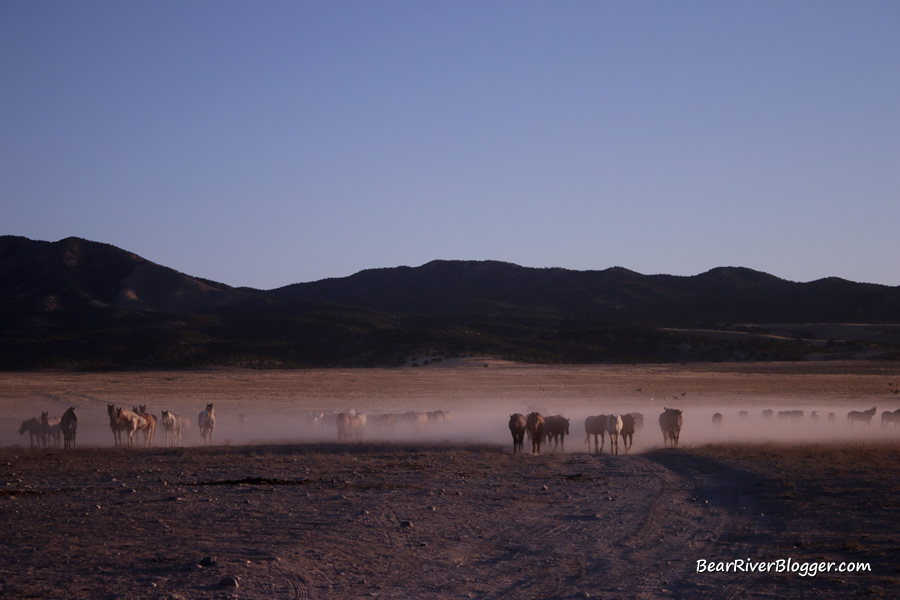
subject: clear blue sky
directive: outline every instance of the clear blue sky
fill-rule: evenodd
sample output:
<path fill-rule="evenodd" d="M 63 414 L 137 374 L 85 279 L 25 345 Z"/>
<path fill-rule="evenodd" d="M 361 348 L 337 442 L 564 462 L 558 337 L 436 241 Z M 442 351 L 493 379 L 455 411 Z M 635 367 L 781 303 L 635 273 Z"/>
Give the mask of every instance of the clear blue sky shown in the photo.
<path fill-rule="evenodd" d="M 421 265 L 433 259 L 496 259 L 528 266 L 594 270 L 621 266 L 646 274 L 694 275 L 718 266 L 744 266 L 800 282 L 831 276 L 900 286 L 900 2 L 887 1 L 463 1 L 75 1 L 7 0 L 0 2 L 0 233 L 54 241 L 71 235 L 109 243 L 188 274 L 262 289 L 354 273 L 365 268 Z"/>

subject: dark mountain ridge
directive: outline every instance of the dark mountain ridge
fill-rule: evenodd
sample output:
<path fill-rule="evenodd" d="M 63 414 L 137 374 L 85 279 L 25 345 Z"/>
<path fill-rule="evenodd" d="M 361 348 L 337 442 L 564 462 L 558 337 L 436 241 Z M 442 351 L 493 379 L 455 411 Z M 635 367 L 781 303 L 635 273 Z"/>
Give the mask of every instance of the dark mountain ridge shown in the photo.
<path fill-rule="evenodd" d="M 2 235 L 0 243 L 0 369 L 55 367 L 80 368 L 166 368 L 224 364 L 283 366 L 350 364 L 405 364 L 420 356 L 491 354 L 540 362 L 579 362 L 693 360 L 778 360 L 803 358 L 813 354 L 844 358 L 874 355 L 891 358 L 897 355 L 893 334 L 879 337 L 877 348 L 834 345 L 828 350 L 823 339 L 803 342 L 804 335 L 786 335 L 789 341 L 773 347 L 766 324 L 799 325 L 834 323 L 881 324 L 899 322 L 900 288 L 829 278 L 802 284 L 741 267 L 720 267 L 695 276 L 644 275 L 619 267 L 598 271 L 576 271 L 559 268 L 534 269 L 497 261 L 433 261 L 421 266 L 368 269 L 347 277 L 295 284 L 269 291 L 237 288 L 180 273 L 110 245 L 74 238 L 49 243 Z M 695 333 L 699 329 L 739 332 L 725 342 Z"/>

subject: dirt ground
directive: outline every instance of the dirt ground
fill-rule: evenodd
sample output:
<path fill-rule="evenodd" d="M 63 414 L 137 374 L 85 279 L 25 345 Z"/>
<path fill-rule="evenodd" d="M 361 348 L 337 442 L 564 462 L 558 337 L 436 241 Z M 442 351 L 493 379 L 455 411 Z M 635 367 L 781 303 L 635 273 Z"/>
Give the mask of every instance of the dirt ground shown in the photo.
<path fill-rule="evenodd" d="M 535 367 L 484 361 L 405 369 L 271 372 L 237 371 L 89 374 L 62 373 L 0 374 L 0 474 L 0 598 L 741 598 L 898 597 L 900 590 L 900 429 L 880 426 L 880 412 L 900 408 L 898 368 L 884 363 L 815 363 L 762 365 Z M 105 410 L 108 404 L 179 412 L 195 421 L 183 447 L 167 448 L 159 431 L 151 448 L 114 448 Z M 334 428 L 308 424 L 308 411 L 349 409 L 370 414 L 441 409 L 453 412 L 453 422 L 424 430 L 368 431 L 360 441 L 338 444 Z M 542 455 L 514 454 L 507 426 L 508 414 L 536 408 L 571 417 L 565 451 L 544 448 Z M 646 417 L 628 455 L 590 454 L 583 443 L 585 415 L 636 410 Z M 21 421 L 45 411 L 56 416 L 75 405 L 80 425 L 76 449 L 29 448 L 28 436 L 17 433 Z M 656 418 L 665 405 L 685 410 L 681 448 L 664 449 Z M 216 406 L 217 424 L 213 446 L 201 447 L 195 416 L 208 402 Z M 869 427 L 846 425 L 846 412 L 876 407 L 878 414 Z M 805 411 L 799 422 L 761 416 L 764 409 Z M 721 427 L 710 423 L 715 411 L 725 416 Z"/>

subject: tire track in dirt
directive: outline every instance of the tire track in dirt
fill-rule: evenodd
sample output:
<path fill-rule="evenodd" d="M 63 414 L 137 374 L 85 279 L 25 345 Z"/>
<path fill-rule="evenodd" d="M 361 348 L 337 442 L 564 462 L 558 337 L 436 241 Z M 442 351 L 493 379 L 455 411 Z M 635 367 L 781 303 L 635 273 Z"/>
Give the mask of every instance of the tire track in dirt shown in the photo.
<path fill-rule="evenodd" d="M 106 450 L 20 452 L 0 450 L 10 483 L 1 499 L 0 562 L 9 565 L 1 574 L 10 593 L 48 595 L 26 577 L 78 584 L 86 597 L 115 581 L 137 580 L 138 586 L 120 592 L 135 598 L 156 598 L 178 589 L 202 595 L 216 589 L 221 576 L 234 575 L 240 583 L 239 596 L 246 598 L 403 597 L 455 598 L 588 597 L 738 597 L 754 578 L 741 576 L 734 586 L 694 573 L 696 558 L 753 557 L 768 521 L 749 517 L 758 482 L 719 463 L 677 451 L 615 457 L 580 454 L 511 455 L 497 448 L 426 448 L 420 451 L 357 445 L 349 453 L 315 452 L 315 446 L 273 451 L 249 448 L 228 451 Z M 118 536 L 104 536 L 102 525 L 114 517 L 121 520 Z M 218 558 L 217 564 L 202 569 L 195 564 L 206 554 Z M 25 539 L 31 551 L 16 553 Z"/>

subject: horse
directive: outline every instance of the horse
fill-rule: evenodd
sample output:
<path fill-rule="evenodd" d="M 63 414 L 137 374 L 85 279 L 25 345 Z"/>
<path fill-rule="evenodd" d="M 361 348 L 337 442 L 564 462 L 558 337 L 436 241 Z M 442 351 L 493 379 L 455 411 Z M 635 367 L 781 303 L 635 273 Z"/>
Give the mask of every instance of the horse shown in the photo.
<path fill-rule="evenodd" d="M 671 443 L 673 447 L 677 447 L 679 440 L 680 430 L 683 424 L 683 417 L 682 410 L 666 408 L 664 408 L 664 412 L 659 416 L 659 422 L 664 438 L 664 445 Z"/>
<path fill-rule="evenodd" d="M 112 404 L 108 404 L 108 408 L 107 410 L 110 422 L 109 424 L 114 437 L 114 444 L 117 448 L 122 445 L 121 433 L 125 430 L 125 425 L 118 420 L 118 411 L 119 409 Z"/>
<path fill-rule="evenodd" d="M 64 447 L 67 449 L 74 448 L 75 444 L 77 427 L 77 417 L 75 411 L 75 407 L 70 407 L 63 415 L 60 422 L 60 425 L 64 439 Z"/>
<path fill-rule="evenodd" d="M 215 420 L 214 407 L 212 403 L 208 403 L 204 411 L 200 412 L 198 416 L 198 423 L 203 441 L 208 445 L 212 444 L 215 425 Z"/>
<path fill-rule="evenodd" d="M 602 414 L 594 416 L 590 416 L 585 419 L 585 429 L 587 436 L 584 442 L 588 444 L 590 451 L 590 436 L 594 435 L 594 441 L 595 453 L 601 453 L 605 444 L 606 422 L 607 415 Z M 599 445 L 597 439 L 599 435 L 600 440 Z"/>
<path fill-rule="evenodd" d="M 560 444 L 564 454 L 564 446 L 564 436 L 569 434 L 569 428 L 570 420 L 560 415 L 555 415 L 546 418 L 545 423 L 545 431 L 548 443 L 554 442 L 554 451 Z"/>
<path fill-rule="evenodd" d="M 56 417 L 49 417 L 49 412 L 42 412 L 41 419 L 41 423 L 45 430 L 47 444 L 52 436 L 54 441 L 54 445 L 58 447 L 60 444 L 61 429 L 60 424 L 60 419 Z"/>
<path fill-rule="evenodd" d="M 526 430 L 532 442 L 532 455 L 540 455 L 541 443 L 544 435 L 545 421 L 544 417 L 538 412 L 531 412 L 526 419 Z"/>
<path fill-rule="evenodd" d="M 166 446 L 180 446 L 182 438 L 183 431 L 187 426 L 187 420 L 174 413 L 164 410 L 162 412 L 162 421 L 166 438 Z"/>
<path fill-rule="evenodd" d="M 850 411 L 847 416 L 847 422 L 851 427 L 855 421 L 863 422 L 868 427 L 876 412 L 877 407 L 872 407 L 871 409 L 864 411 Z"/>
<path fill-rule="evenodd" d="M 514 454 L 523 451 L 524 443 L 524 439 L 526 431 L 526 417 L 519 413 L 511 414 L 510 416 L 508 425 L 513 439 L 514 449 Z"/>
<path fill-rule="evenodd" d="M 883 427 L 887 426 L 891 421 L 896 427 L 900 426 L 900 409 L 893 411 L 884 411 L 881 416 L 881 423 Z"/>
<path fill-rule="evenodd" d="M 346 413 L 339 413 L 336 418 L 338 439 L 339 442 L 343 441 L 348 442 L 354 439 L 361 439 L 363 430 L 367 420 L 365 415 L 357 414 Z"/>
<path fill-rule="evenodd" d="M 117 419 L 122 430 L 128 434 L 128 447 L 134 447 L 134 435 L 136 431 L 147 427 L 146 419 L 134 412 L 121 408 L 117 408 Z"/>
<path fill-rule="evenodd" d="M 633 437 L 636 427 L 636 420 L 635 413 L 627 413 L 621 415 L 622 421 L 622 427 L 620 433 L 626 452 L 626 454 L 633 444 Z"/>
<path fill-rule="evenodd" d="M 22 422 L 19 431 L 20 435 L 25 433 L 27 431 L 30 436 L 30 447 L 35 448 L 35 438 L 37 438 L 39 447 L 46 447 L 46 431 L 40 419 L 36 418 L 32 418 Z"/>
<path fill-rule="evenodd" d="M 623 426 L 623 420 L 621 416 L 617 414 L 611 414 L 607 416 L 606 425 L 606 430 L 610 437 L 610 454 L 619 454 L 618 449 L 618 439 Z"/>
<path fill-rule="evenodd" d="M 146 405 L 140 405 L 132 410 L 134 412 L 143 417 L 146 421 L 145 427 L 141 428 L 144 433 L 145 439 L 145 447 L 152 447 L 152 443 L 157 425 L 157 420 L 155 416 L 149 413 L 146 409 Z"/>

